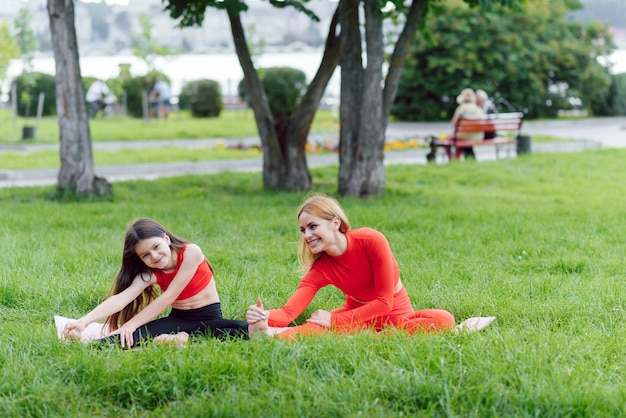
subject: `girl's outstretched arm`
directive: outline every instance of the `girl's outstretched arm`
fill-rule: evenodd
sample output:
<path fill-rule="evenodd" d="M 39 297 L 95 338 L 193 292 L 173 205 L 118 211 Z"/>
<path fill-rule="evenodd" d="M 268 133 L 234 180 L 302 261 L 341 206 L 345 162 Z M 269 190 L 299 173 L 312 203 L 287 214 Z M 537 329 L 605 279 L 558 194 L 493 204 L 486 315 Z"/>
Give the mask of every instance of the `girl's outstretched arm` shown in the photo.
<path fill-rule="evenodd" d="M 153 275 L 147 282 L 139 274 L 127 289 L 117 294 L 111 296 L 98 305 L 91 311 L 76 321 L 66 325 L 64 333 L 67 337 L 73 331 L 82 332 L 90 323 L 98 321 L 120 311 L 135 299 L 149 286 L 156 283 L 156 279 Z"/>
<path fill-rule="evenodd" d="M 122 347 L 134 345 L 132 335 L 135 330 L 153 319 L 171 305 L 189 283 L 197 270 L 200 263 L 205 262 L 204 256 L 200 248 L 194 244 L 188 244 L 184 255 L 184 259 L 176 275 L 173 279 L 168 288 L 145 308 L 129 321 L 117 330 L 120 335 L 120 340 Z"/>

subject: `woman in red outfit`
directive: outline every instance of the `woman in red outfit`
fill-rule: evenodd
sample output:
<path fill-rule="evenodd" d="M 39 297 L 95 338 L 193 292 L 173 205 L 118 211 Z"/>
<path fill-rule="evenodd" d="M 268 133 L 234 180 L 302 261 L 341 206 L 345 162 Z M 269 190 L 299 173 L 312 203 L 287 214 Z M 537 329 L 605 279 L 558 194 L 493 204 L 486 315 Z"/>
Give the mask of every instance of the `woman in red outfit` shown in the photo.
<path fill-rule="evenodd" d="M 232 337 L 248 337 L 248 322 L 223 318 L 218 294 L 211 266 L 198 246 L 174 235 L 154 220 L 145 218 L 136 220 L 128 229 L 125 239 L 121 267 L 114 283 L 110 296 L 83 317 L 66 325 L 64 331 L 64 337 L 78 339 L 89 324 L 106 318 L 105 327 L 107 331 L 101 342 L 119 344 L 123 347 L 132 347 L 154 337 L 156 342 L 171 342 L 184 345 L 190 334 L 208 334 L 217 338 Z M 157 318 L 168 307 L 172 308 L 169 315 Z"/>
<path fill-rule="evenodd" d="M 327 196 L 317 195 L 306 200 L 299 209 L 297 214 L 301 235 L 298 253 L 304 275 L 295 293 L 281 309 L 265 310 L 260 301 L 249 307 L 246 316 L 251 334 L 260 333 L 275 335 L 281 338 L 290 338 L 297 335 L 313 335 L 329 329 L 347 333 L 369 328 L 379 331 L 389 325 L 412 333 L 451 330 L 454 325 L 454 318 L 448 311 L 437 309 L 413 310 L 408 294 L 400 279 L 399 267 L 388 242 L 382 233 L 370 228 L 350 229 L 349 221 L 337 201 Z M 323 310 L 315 311 L 303 326 L 288 327 L 306 308 L 320 289 L 328 285 L 334 285 L 347 296 L 344 306 L 330 312 Z"/>

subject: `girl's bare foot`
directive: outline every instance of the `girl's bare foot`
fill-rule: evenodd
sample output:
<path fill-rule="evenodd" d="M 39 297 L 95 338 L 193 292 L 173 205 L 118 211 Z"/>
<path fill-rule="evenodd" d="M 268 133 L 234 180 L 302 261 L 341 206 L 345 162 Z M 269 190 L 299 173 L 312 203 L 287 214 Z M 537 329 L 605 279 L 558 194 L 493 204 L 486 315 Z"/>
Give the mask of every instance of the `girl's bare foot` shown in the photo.
<path fill-rule="evenodd" d="M 154 342 L 161 344 L 162 343 L 168 344 L 176 346 L 186 347 L 190 335 L 186 332 L 180 332 L 176 334 L 161 334 L 154 338 Z"/>
<path fill-rule="evenodd" d="M 259 309 L 264 313 L 258 318 L 259 313 L 257 309 L 256 312 L 249 311 L 247 315 L 248 319 L 248 330 L 250 338 L 253 338 L 257 335 L 271 335 L 269 326 L 268 322 L 269 318 L 267 314 L 263 309 L 263 305 L 261 299 L 257 298 L 255 307 Z M 253 315 L 254 313 L 254 317 L 259 319 L 252 319 Z M 250 308 L 254 311 L 254 306 Z"/>

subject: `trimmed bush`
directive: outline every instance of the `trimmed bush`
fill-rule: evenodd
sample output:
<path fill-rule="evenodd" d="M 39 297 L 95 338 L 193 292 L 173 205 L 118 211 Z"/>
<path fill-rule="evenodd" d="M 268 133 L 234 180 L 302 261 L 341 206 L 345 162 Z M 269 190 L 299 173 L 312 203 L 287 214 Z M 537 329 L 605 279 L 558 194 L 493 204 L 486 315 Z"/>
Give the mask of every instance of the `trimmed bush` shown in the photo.
<path fill-rule="evenodd" d="M 197 117 L 218 117 L 223 107 L 221 89 L 219 83 L 213 80 L 203 79 L 187 83 L 183 88 L 179 97 L 179 108 L 191 111 L 192 116 Z"/>
<path fill-rule="evenodd" d="M 161 73 L 153 72 L 146 75 L 134 77 L 124 80 L 123 84 L 123 88 L 126 92 L 127 106 L 127 111 L 129 116 L 140 118 L 143 117 L 143 108 L 142 93 L 144 92 L 149 95 L 150 92 L 159 77 L 161 77 L 169 83 L 171 82 L 168 77 Z"/>
<path fill-rule="evenodd" d="M 289 117 L 295 110 L 306 87 L 306 74 L 302 71 L 297 69 L 286 67 L 273 67 L 266 70 L 262 79 L 264 88 L 268 97 L 269 104 L 273 114 L 282 117 Z"/>
<path fill-rule="evenodd" d="M 258 70 L 273 115 L 278 119 L 284 119 L 290 117 L 297 107 L 306 88 L 306 74 L 300 70 L 288 67 L 272 67 L 268 68 L 262 68 Z M 238 84 L 238 93 L 240 98 L 245 101 L 248 101 L 248 97 L 243 80 Z"/>
<path fill-rule="evenodd" d="M 33 75 L 35 81 L 29 93 L 30 99 L 30 105 L 28 109 L 28 117 L 36 117 L 39 97 L 39 93 L 42 92 L 45 94 L 42 112 L 42 116 L 56 115 L 56 93 L 55 78 L 53 75 L 37 72 Z M 26 106 L 23 100 L 22 94 L 25 90 L 24 75 L 20 75 L 13 80 L 16 86 L 17 100 L 17 108 L 19 116 L 26 117 Z"/>

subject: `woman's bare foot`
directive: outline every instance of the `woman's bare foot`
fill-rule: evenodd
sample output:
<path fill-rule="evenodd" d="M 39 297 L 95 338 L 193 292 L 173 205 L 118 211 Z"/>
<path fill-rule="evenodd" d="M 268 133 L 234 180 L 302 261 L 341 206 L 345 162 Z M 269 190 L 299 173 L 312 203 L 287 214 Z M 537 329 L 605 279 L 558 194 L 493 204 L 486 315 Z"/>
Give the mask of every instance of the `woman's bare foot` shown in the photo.
<path fill-rule="evenodd" d="M 163 343 L 172 345 L 177 346 L 186 347 L 190 335 L 186 332 L 180 332 L 176 334 L 161 334 L 154 338 L 154 342 L 161 344 Z"/>

